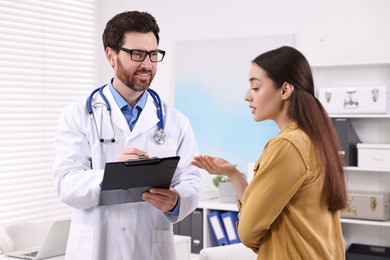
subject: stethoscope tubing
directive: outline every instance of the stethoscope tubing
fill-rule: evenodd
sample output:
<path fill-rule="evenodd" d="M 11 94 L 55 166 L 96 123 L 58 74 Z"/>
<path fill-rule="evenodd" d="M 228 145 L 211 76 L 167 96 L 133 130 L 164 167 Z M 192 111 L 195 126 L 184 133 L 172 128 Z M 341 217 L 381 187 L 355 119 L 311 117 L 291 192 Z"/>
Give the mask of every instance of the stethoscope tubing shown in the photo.
<path fill-rule="evenodd" d="M 104 87 L 108 84 L 106 84 L 94 90 L 93 90 L 87 99 L 87 110 L 95 124 L 96 130 L 98 131 L 95 117 L 93 112 L 92 103 L 92 99 L 95 93 L 99 92 L 99 94 L 103 100 L 109 113 L 110 117 L 111 124 L 113 131 L 113 138 L 107 140 L 100 137 L 99 138 L 99 141 L 103 143 L 108 142 L 115 142 L 115 133 L 113 123 L 111 117 L 111 106 L 109 102 L 103 92 Z M 154 138 L 157 143 L 161 144 L 165 143 L 164 121 L 163 118 L 162 103 L 160 98 L 157 92 L 152 89 L 148 88 L 147 90 L 153 99 L 156 107 L 157 112 L 157 116 L 159 120 L 158 124 L 158 128 L 153 138 Z"/>
<path fill-rule="evenodd" d="M 162 110 L 162 103 L 160 98 L 156 91 L 155 91 L 152 89 L 148 88 L 147 90 L 149 94 L 150 94 L 154 101 L 156 105 L 157 113 L 157 115 L 159 119 L 158 128 L 160 129 L 164 129 L 163 113 Z"/>

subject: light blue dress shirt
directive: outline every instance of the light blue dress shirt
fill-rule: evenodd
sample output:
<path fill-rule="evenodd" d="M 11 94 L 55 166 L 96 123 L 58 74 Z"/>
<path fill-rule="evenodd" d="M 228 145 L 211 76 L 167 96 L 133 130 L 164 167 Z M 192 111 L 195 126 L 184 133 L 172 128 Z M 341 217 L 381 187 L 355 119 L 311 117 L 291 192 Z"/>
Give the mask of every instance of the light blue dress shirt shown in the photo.
<path fill-rule="evenodd" d="M 131 107 L 115 89 L 110 81 L 109 86 L 110 90 L 117 104 L 125 117 L 131 131 L 132 131 L 144 107 L 145 107 L 148 93 L 149 92 L 145 91 L 144 92 L 136 104 L 133 110 Z"/>

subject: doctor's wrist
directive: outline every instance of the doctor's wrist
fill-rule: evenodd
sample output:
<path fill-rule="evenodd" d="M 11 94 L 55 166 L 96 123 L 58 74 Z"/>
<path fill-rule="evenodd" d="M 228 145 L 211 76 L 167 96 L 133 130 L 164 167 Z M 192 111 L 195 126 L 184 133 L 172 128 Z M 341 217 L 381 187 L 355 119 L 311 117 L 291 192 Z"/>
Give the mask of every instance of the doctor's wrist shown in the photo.
<path fill-rule="evenodd" d="M 165 212 L 166 213 L 172 215 L 178 216 L 179 215 L 180 205 L 180 197 L 178 194 L 178 198 L 176 203 L 174 207 L 170 210 Z"/>

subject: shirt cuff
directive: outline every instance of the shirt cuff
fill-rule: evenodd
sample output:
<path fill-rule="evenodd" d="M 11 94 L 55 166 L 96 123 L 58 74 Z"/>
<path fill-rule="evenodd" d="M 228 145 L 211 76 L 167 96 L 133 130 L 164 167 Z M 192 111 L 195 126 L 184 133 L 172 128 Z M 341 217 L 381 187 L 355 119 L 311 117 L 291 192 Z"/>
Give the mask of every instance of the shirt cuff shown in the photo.
<path fill-rule="evenodd" d="M 164 213 L 165 214 L 169 215 L 167 216 L 172 216 L 177 217 L 179 215 L 180 211 L 180 197 L 178 194 L 178 199 L 175 207 L 171 210 Z"/>

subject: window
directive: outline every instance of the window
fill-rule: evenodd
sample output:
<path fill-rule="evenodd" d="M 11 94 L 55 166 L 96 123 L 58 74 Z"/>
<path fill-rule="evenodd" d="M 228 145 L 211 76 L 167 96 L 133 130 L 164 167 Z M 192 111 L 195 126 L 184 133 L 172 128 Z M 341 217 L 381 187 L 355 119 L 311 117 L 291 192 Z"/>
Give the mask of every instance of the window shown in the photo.
<path fill-rule="evenodd" d="M 96 85 L 96 63 L 95 0 L 2 0 L 0 8 L 0 143 L 0 226 L 11 222 L 28 220 L 33 221 L 50 220 L 60 217 L 70 216 L 71 208 L 60 202 L 54 189 L 54 183 L 52 179 L 52 168 L 54 157 L 53 139 L 56 129 L 58 117 L 63 107 L 70 102 L 82 96 L 86 96 Z"/>

